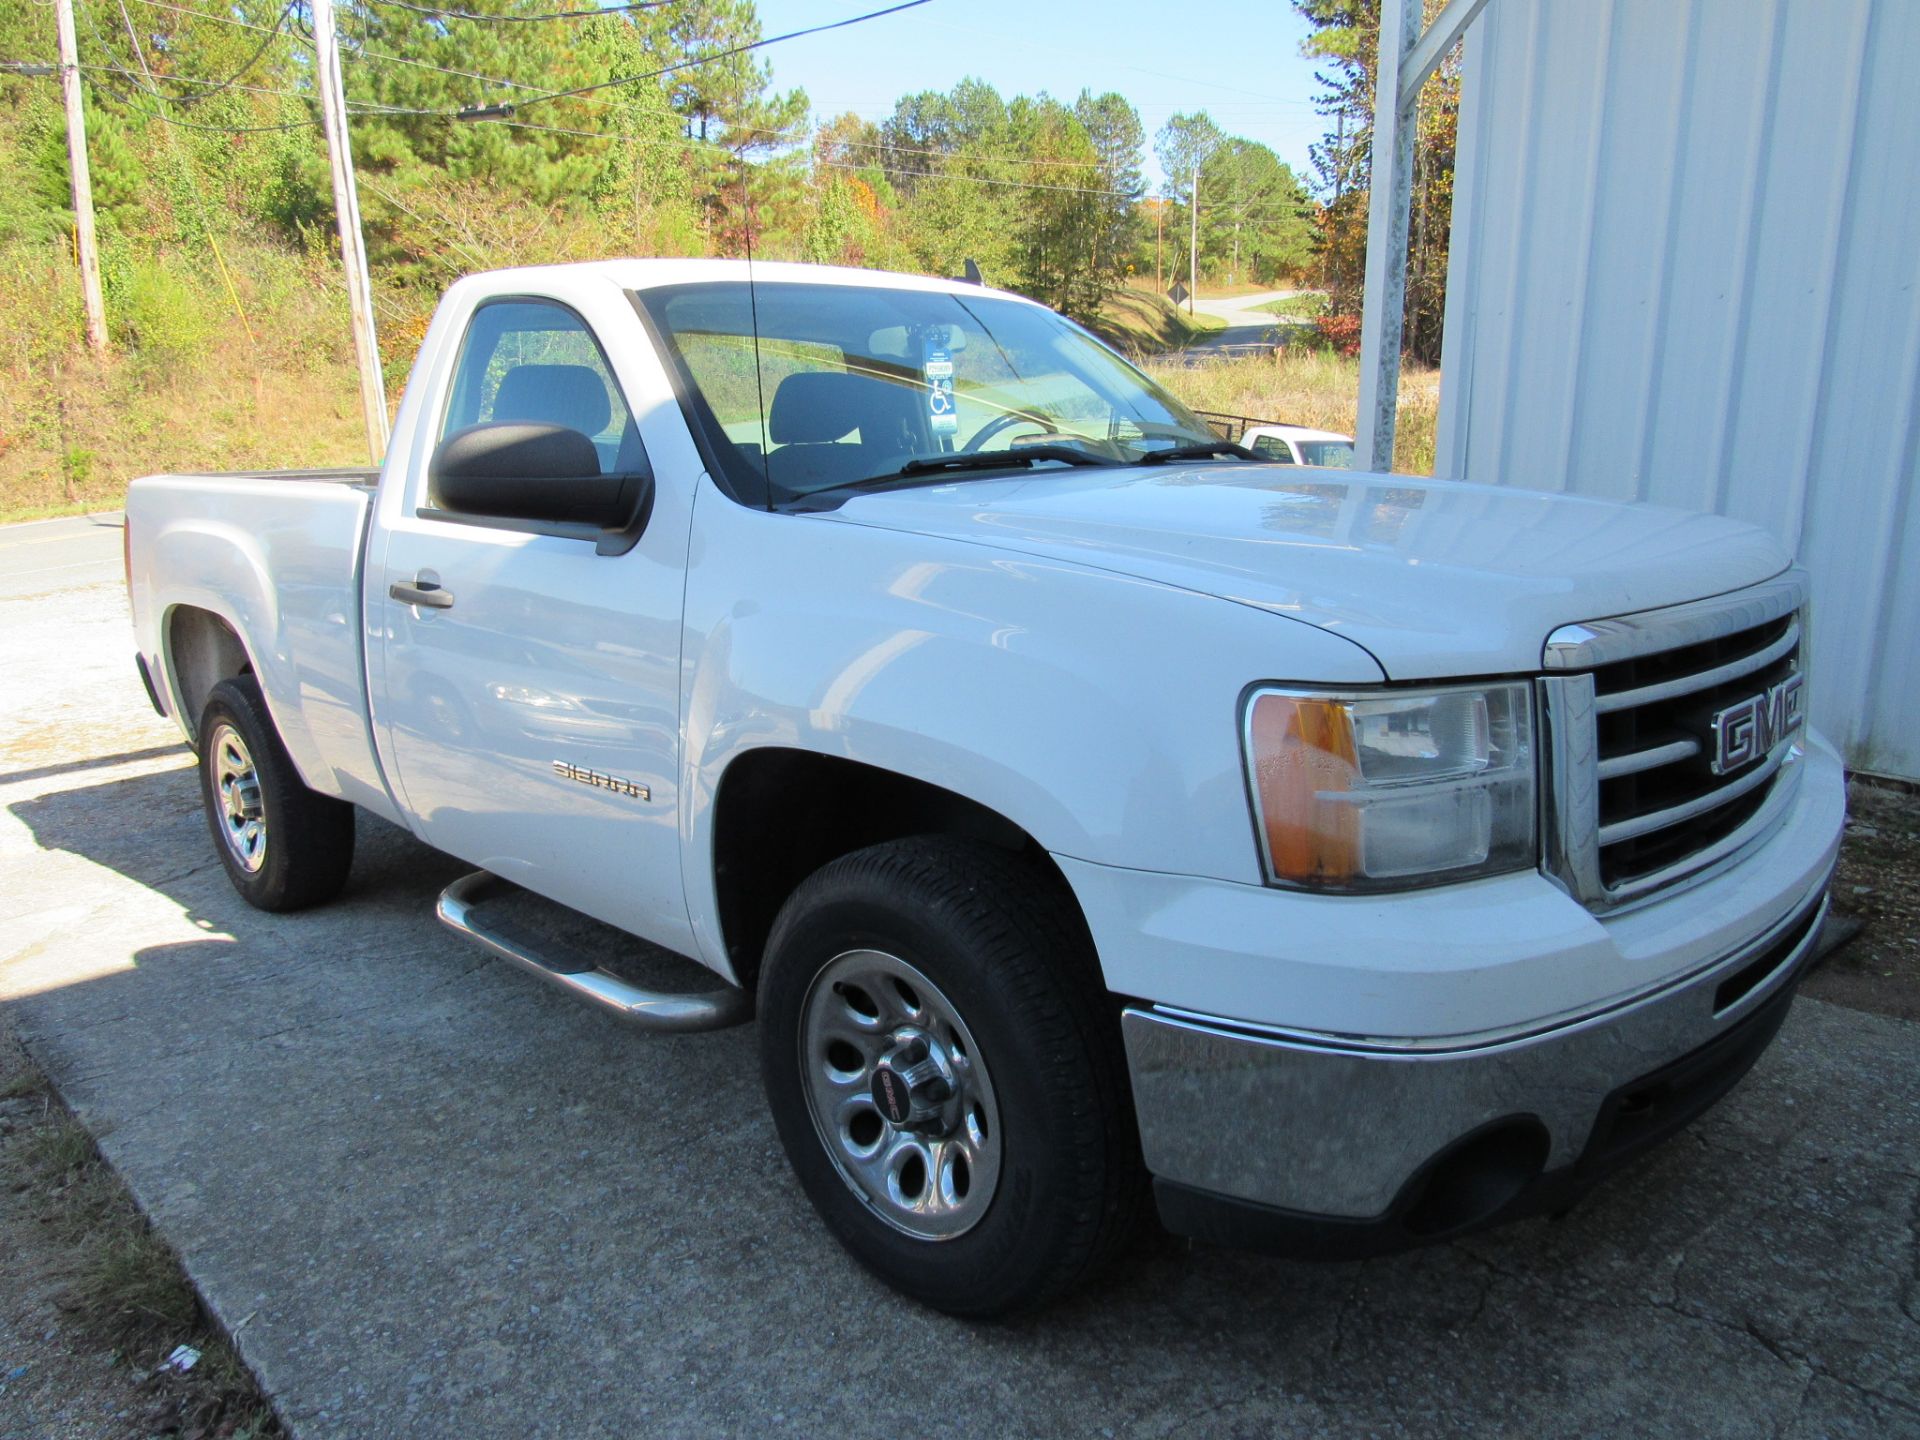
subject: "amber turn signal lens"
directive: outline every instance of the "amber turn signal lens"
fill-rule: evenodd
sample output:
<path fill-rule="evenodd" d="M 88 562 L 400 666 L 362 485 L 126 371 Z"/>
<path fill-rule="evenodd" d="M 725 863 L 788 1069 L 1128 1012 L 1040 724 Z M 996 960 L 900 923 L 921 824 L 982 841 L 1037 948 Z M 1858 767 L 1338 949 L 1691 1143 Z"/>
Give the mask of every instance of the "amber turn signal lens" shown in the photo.
<path fill-rule="evenodd" d="M 1358 868 L 1360 814 L 1352 805 L 1324 803 L 1322 795 L 1351 791 L 1360 777 L 1351 718 L 1343 702 L 1267 692 L 1256 697 L 1249 724 L 1253 769 L 1270 868 L 1275 879 L 1306 886 L 1338 885 L 1353 878 Z"/>

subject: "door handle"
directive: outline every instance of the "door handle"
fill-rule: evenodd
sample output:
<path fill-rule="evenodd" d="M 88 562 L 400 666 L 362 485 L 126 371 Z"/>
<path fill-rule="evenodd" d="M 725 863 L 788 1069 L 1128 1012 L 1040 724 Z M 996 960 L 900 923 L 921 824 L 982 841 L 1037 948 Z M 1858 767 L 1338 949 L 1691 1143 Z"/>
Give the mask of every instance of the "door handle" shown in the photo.
<path fill-rule="evenodd" d="M 395 582 L 389 585 L 389 594 L 391 598 L 413 606 L 443 610 L 453 607 L 454 597 L 451 592 L 442 588 L 437 581 L 422 575 L 413 583 Z"/>

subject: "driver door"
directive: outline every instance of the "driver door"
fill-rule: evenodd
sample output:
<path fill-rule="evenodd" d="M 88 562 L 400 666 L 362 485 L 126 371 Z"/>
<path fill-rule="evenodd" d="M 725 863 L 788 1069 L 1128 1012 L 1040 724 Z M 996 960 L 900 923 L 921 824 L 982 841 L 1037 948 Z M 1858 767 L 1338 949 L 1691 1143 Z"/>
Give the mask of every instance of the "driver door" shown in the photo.
<path fill-rule="evenodd" d="M 692 940 L 681 883 L 677 818 L 679 641 L 689 485 L 662 486 L 637 542 L 617 555 L 579 526 L 459 512 L 438 501 L 418 473 L 398 513 L 388 514 L 384 551 L 370 559 L 368 605 L 382 751 L 421 839 L 470 863 L 668 948 L 690 951 Z M 472 314 L 448 374 L 444 412 L 432 444 L 470 426 L 516 422 L 563 426 L 588 437 L 607 475 L 648 465 L 634 413 L 605 349 L 580 313 L 556 299 L 515 297 L 482 303 Z"/>

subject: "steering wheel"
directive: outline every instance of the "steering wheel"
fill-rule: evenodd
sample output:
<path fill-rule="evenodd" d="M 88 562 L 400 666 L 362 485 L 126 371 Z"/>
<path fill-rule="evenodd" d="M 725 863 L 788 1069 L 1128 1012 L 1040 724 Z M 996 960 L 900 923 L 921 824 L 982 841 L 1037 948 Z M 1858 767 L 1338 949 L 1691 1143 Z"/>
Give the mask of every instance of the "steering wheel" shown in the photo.
<path fill-rule="evenodd" d="M 960 453 L 973 453 L 981 450 L 990 439 L 1013 426 L 1023 424 L 1033 426 L 1039 435 L 1056 435 L 1060 433 L 1057 427 L 1036 416 L 1017 412 L 1009 412 L 996 417 L 987 423 L 960 449 Z"/>

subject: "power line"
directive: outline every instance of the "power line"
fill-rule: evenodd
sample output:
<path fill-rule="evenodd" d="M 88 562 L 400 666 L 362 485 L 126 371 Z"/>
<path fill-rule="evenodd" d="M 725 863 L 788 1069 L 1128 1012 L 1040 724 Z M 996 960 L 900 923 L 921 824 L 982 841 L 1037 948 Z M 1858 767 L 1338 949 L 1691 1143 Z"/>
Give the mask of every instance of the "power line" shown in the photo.
<path fill-rule="evenodd" d="M 609 14 L 656 9 L 676 2 L 676 0 L 634 0 L 630 3 L 607 5 L 578 11 L 561 11 L 530 15 L 508 14 L 493 15 L 421 5 L 405 0 L 374 0 L 380 4 L 440 18 L 489 23 L 533 23 L 556 20 L 580 19 Z"/>
<path fill-rule="evenodd" d="M 367 49 L 364 45 L 356 45 L 352 51 L 357 58 L 400 64 L 442 74 L 481 81 L 487 84 L 516 89 L 540 91 L 541 87 L 524 82 L 485 75 L 480 73 L 436 64 L 430 62 L 384 52 Z"/>
<path fill-rule="evenodd" d="M 184 120 L 140 105 L 128 93 L 108 84 L 106 89 L 135 113 L 173 127 L 208 133 L 237 135 L 288 131 L 314 127 L 318 122 L 312 119 L 260 125 L 223 125 Z M 101 67 L 86 67 L 94 70 Z"/>
<path fill-rule="evenodd" d="M 964 183 L 1015 188 L 1026 190 L 1122 198 L 1138 198 L 1125 191 L 1053 185 L 1035 182 L 989 178 L 948 173 L 926 173 L 877 164 L 867 165 L 823 160 L 818 162 L 829 167 L 854 172 L 870 169 L 878 169 L 890 175 L 927 180 L 952 180 Z"/>
<path fill-rule="evenodd" d="M 837 139 L 833 143 L 847 147 L 893 154 L 915 155 L 950 160 L 975 160 L 1053 168 L 1100 170 L 1106 168 L 1105 162 L 1052 159 L 970 151 L 949 151 L 896 145 L 890 142 Z M 756 133 L 775 134 L 779 132 L 758 131 L 753 127 L 740 127 Z"/>
<path fill-rule="evenodd" d="M 878 164 L 857 164 L 819 159 L 820 165 L 856 173 L 874 168 L 891 175 L 927 180 L 952 180 L 964 183 L 1048 192 L 1136 199 L 1129 192 L 1106 189 L 1052 185 L 1044 183 L 946 173 L 926 173 Z M 701 141 L 691 137 L 647 137 L 571 127 L 545 125 L 501 116 L 480 117 L 481 123 L 499 124 L 511 128 L 645 145 L 702 148 L 731 153 L 725 145 L 711 141 Z M 756 129 L 755 133 L 777 136 L 783 132 Z"/>
<path fill-rule="evenodd" d="M 103 83 L 103 87 L 135 113 L 173 127 L 206 133 L 243 134 L 281 132 L 311 127 L 317 123 L 313 119 L 261 125 L 212 124 L 184 120 L 142 105 L 117 85 Z M 267 45 L 279 34 L 294 6 L 289 2 L 274 27 L 259 26 L 218 15 L 189 11 L 161 0 L 140 0 L 145 4 L 268 33 Z M 114 74 L 144 93 L 166 103 L 182 103 L 181 98 L 169 94 L 146 82 L 122 65 L 114 62 L 104 65 L 85 65 L 77 68 Z M 179 77 L 183 83 L 215 84 L 297 99 L 307 98 L 289 92 L 237 85 L 236 76 L 245 72 L 245 67 L 223 82 L 202 82 Z M 144 69 L 147 64 L 123 1 L 119 2 L 134 52 Z M 111 58 L 112 48 L 89 9 L 85 9 L 88 25 L 103 51 Z M 249 63 L 253 64 L 266 49 L 264 44 Z M 146 70 L 149 82 L 153 77 L 150 69 Z"/>
<path fill-rule="evenodd" d="M 243 76 L 263 59 L 272 45 L 280 36 L 293 9 L 295 0 L 287 0 L 273 24 L 270 32 L 243 64 L 225 78 L 199 94 L 191 97 L 182 97 L 179 103 L 198 103 L 235 85 Z"/>
<path fill-rule="evenodd" d="M 209 21 L 262 33 L 278 33 L 278 26 L 270 27 L 223 14 L 193 9 L 164 0 L 137 0 L 141 4 L 186 15 L 195 19 Z"/>
<path fill-rule="evenodd" d="M 83 63 L 78 66 L 79 70 L 119 76 L 138 89 L 159 99 L 181 104 L 207 97 L 203 96 L 174 97 L 157 90 L 148 90 L 135 74 L 122 65 L 111 63 Z M 228 84 L 226 88 L 243 93 L 303 100 L 310 100 L 310 96 L 302 92 L 266 86 L 237 83 Z M 175 74 L 166 77 L 176 83 L 186 85 L 212 85 L 217 83 Z"/>
<path fill-rule="evenodd" d="M 697 56 L 645 73 L 611 79 L 571 89 L 546 93 L 521 103 L 531 104 L 584 95 L 607 89 L 626 86 L 788 41 L 852 26 L 925 5 L 930 0 L 905 0 L 898 4 L 844 19 L 764 38 L 705 55 Z"/>
<path fill-rule="evenodd" d="M 185 82 L 209 87 L 199 94 L 190 96 L 167 96 L 156 89 L 149 92 L 179 104 L 192 104 L 201 102 L 233 86 L 264 57 L 275 40 L 279 38 L 292 11 L 295 0 L 288 0 L 280 12 L 269 32 L 252 54 L 240 66 L 224 79 L 216 82 L 193 80 Z"/>
<path fill-rule="evenodd" d="M 564 90 L 539 92 L 515 103 L 518 108 L 560 99 L 582 97 L 712 63 L 736 55 L 795 39 L 848 27 L 927 4 L 931 0 L 904 0 L 895 5 L 842 20 L 797 30 L 685 59 L 647 72 L 614 78 Z M 381 110 L 384 114 L 459 119 L 493 119 L 499 117 L 474 115 L 457 108 L 392 106 Z M 521 82 L 493 80 L 497 84 L 526 89 Z M 148 4 L 164 4 L 164 0 L 140 0 Z M 493 79 L 461 71 L 471 78 Z"/>

